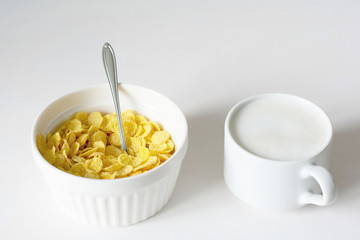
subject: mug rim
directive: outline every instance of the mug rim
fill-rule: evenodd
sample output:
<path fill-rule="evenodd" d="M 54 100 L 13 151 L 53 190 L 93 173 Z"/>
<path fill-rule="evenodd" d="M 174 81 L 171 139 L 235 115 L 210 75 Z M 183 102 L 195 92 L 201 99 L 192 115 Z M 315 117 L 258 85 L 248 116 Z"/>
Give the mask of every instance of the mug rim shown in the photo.
<path fill-rule="evenodd" d="M 296 95 L 285 93 L 266 93 L 264 94 L 260 94 L 251 96 L 244 99 L 239 102 L 232 107 L 228 113 L 225 120 L 225 138 L 230 138 L 231 140 L 237 147 L 239 149 L 248 155 L 256 158 L 257 159 L 269 162 L 278 162 L 282 164 L 287 162 L 289 163 L 306 161 L 314 158 L 319 155 L 327 149 L 332 141 L 333 137 L 333 127 L 330 119 L 326 113 L 316 104 L 304 98 L 300 97 Z M 235 112 L 246 104 L 251 102 L 257 99 L 266 98 L 270 97 L 282 97 L 297 99 L 307 103 L 311 105 L 321 114 L 325 117 L 325 121 L 327 121 L 329 127 L 328 132 L 329 130 L 329 136 L 323 145 L 321 149 L 314 154 L 306 158 L 298 159 L 288 159 L 284 161 L 274 159 L 267 157 L 262 157 L 251 152 L 247 150 L 240 144 L 234 139 L 233 133 L 230 129 L 230 123 L 234 116 Z"/>
<path fill-rule="evenodd" d="M 31 129 L 31 146 L 32 150 L 35 160 L 38 164 L 41 164 L 51 171 L 52 171 L 56 174 L 60 174 L 60 176 L 66 177 L 73 178 L 74 181 L 81 181 L 91 183 L 97 183 L 112 184 L 116 182 L 123 183 L 137 180 L 156 173 L 161 169 L 167 166 L 176 157 L 181 157 L 182 153 L 187 151 L 188 127 L 186 117 L 182 111 L 171 99 L 164 95 L 156 91 L 149 88 L 133 84 L 122 83 L 118 82 L 120 88 L 122 84 L 123 85 L 138 88 L 149 92 L 153 94 L 158 95 L 164 98 L 169 102 L 173 104 L 177 112 L 181 114 L 182 119 L 178 119 L 184 127 L 186 131 L 183 138 L 180 138 L 180 143 L 175 150 L 174 154 L 168 159 L 160 165 L 144 173 L 128 177 L 113 179 L 95 179 L 78 176 L 68 173 L 57 168 L 51 164 L 43 157 L 38 148 L 36 142 L 37 137 L 36 132 L 40 120 L 44 112 L 58 102 L 72 95 L 87 91 L 98 88 L 106 87 L 108 84 L 98 84 L 87 87 L 74 90 L 67 93 L 58 97 L 42 108 L 35 118 L 34 122 Z"/>

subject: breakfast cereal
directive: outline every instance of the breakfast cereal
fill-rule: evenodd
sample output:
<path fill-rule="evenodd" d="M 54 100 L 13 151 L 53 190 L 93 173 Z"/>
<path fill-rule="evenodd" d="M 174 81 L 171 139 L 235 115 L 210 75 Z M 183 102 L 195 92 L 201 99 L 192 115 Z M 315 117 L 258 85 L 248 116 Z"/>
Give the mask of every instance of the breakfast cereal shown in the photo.
<path fill-rule="evenodd" d="M 114 113 L 104 115 L 99 112 L 93 112 L 89 114 L 85 112 L 79 112 L 75 114 L 74 118 L 67 121 L 53 134 L 49 133 L 45 138 L 41 133 L 37 138 L 37 145 L 40 152 L 45 159 L 51 164 L 59 169 L 71 174 L 83 177 L 97 179 L 111 179 L 128 177 L 140 174 L 150 170 L 158 166 L 171 157 L 175 150 L 175 146 L 170 134 L 157 123 L 149 120 L 144 116 L 137 114 L 130 110 L 128 110 L 122 113 L 122 120 L 127 148 L 127 152 L 122 150 L 116 114 Z"/>

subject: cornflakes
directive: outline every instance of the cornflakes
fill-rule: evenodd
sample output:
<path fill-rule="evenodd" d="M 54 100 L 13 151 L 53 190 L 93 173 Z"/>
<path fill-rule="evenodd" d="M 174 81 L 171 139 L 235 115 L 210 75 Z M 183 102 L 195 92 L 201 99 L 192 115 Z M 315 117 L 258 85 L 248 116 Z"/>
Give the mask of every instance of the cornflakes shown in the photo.
<path fill-rule="evenodd" d="M 39 151 L 48 162 L 57 168 L 68 173 L 78 176 L 95 179 L 113 179 L 134 176 L 148 171 L 160 165 L 170 158 L 175 151 L 175 145 L 171 138 L 170 133 L 162 129 L 161 125 L 155 122 L 148 120 L 145 116 L 137 114 L 130 110 L 128 110 L 122 113 L 122 120 L 127 148 L 127 152 L 122 151 L 116 113 L 107 114 L 103 115 L 99 112 L 93 112 L 89 114 L 85 112 L 79 112 L 75 114 L 74 118 L 65 122 L 54 134 L 48 133 L 45 138 L 41 133 L 37 139 L 37 144 Z"/>

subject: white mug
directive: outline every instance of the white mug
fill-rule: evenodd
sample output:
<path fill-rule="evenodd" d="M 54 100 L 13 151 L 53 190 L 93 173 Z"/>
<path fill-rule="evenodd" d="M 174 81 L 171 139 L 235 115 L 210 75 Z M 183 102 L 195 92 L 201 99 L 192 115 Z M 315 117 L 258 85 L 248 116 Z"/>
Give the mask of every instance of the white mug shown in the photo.
<path fill-rule="evenodd" d="M 229 189 L 242 201 L 256 207 L 271 210 L 290 210 L 309 204 L 323 206 L 333 203 L 337 196 L 337 189 L 333 178 L 328 170 L 330 162 L 331 145 L 333 133 L 331 122 L 325 113 L 316 105 L 302 98 L 287 94 L 264 94 L 245 99 L 234 106 L 228 114 L 225 123 L 224 152 L 224 178 Z"/>

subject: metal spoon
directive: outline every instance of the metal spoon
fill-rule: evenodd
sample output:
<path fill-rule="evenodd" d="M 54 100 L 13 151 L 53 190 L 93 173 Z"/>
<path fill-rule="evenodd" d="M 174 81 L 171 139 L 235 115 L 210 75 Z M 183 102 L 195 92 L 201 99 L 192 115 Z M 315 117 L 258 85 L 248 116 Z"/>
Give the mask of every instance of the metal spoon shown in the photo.
<path fill-rule="evenodd" d="M 122 122 L 119 97 L 118 86 L 117 70 L 116 63 L 115 54 L 113 49 L 109 43 L 105 43 L 103 47 L 102 56 L 104 65 L 108 80 L 111 90 L 116 112 L 118 123 L 121 140 L 121 142 L 122 150 L 127 152 L 127 150 Z"/>

